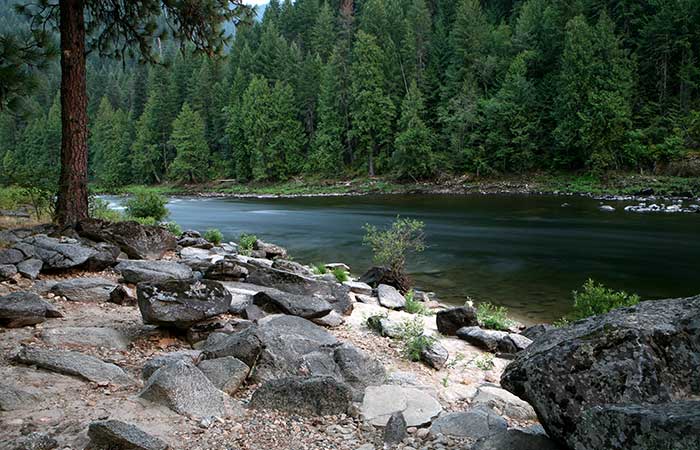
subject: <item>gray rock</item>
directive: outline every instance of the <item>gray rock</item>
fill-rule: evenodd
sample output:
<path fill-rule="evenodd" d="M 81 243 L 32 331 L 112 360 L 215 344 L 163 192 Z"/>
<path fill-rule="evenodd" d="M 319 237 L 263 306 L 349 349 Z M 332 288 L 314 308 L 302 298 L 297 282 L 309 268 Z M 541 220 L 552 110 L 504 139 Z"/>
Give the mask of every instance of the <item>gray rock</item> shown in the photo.
<path fill-rule="evenodd" d="M 16 266 L 11 264 L 4 264 L 0 265 L 0 281 L 8 280 L 14 277 L 18 272 Z"/>
<path fill-rule="evenodd" d="M 109 280 L 102 278 L 96 277 L 94 278 L 76 278 L 63 281 L 60 281 L 51 288 L 51 292 L 56 295 L 65 297 L 69 301 L 90 303 L 88 302 L 105 303 L 110 300 L 112 291 L 117 288 L 117 284 Z"/>
<path fill-rule="evenodd" d="M 348 343 L 340 344 L 334 351 L 333 357 L 343 381 L 347 383 L 353 388 L 355 401 L 361 401 L 365 388 L 371 385 L 379 385 L 385 382 L 386 376 L 386 372 L 384 367 L 380 361 Z"/>
<path fill-rule="evenodd" d="M 246 379 L 250 370 L 249 366 L 236 358 L 231 356 L 203 361 L 197 366 L 211 382 L 216 387 L 220 390 L 230 395 L 234 394 Z"/>
<path fill-rule="evenodd" d="M 100 384 L 129 385 L 132 381 L 129 376 L 119 367 L 113 364 L 105 362 L 92 356 L 77 352 L 63 350 L 31 348 L 23 347 L 13 360 L 18 363 L 36 366 L 43 369 L 63 374 L 75 376 Z"/>
<path fill-rule="evenodd" d="M 120 305 L 135 305 L 137 302 L 133 289 L 120 285 L 118 285 L 111 291 L 108 302 Z"/>
<path fill-rule="evenodd" d="M 484 405 L 494 410 L 497 414 L 521 421 L 535 421 L 537 417 L 532 407 L 526 402 L 507 391 L 497 386 L 486 384 L 479 387 L 476 394 L 472 400 L 472 405 Z"/>
<path fill-rule="evenodd" d="M 567 443 L 575 449 L 585 450 L 604 449 L 608 450 L 647 449 L 700 449 L 700 400 L 681 401 L 655 404 L 635 405 L 636 404 L 593 406 L 582 413 L 580 426 L 576 426 L 576 432 L 567 439 Z"/>
<path fill-rule="evenodd" d="M 342 325 L 345 321 L 343 317 L 338 313 L 334 310 L 324 316 L 318 318 L 312 319 L 315 324 L 329 328 L 336 328 Z"/>
<path fill-rule="evenodd" d="M 605 407 L 619 405 L 626 408 L 639 404 L 669 404 L 669 402 L 695 398 L 700 392 L 700 379 L 697 375 L 700 356 L 698 345 L 700 338 L 700 296 L 690 298 L 641 302 L 638 306 L 618 309 L 606 314 L 573 323 L 567 327 L 549 331 L 545 339 L 538 339 L 510 363 L 502 377 L 500 385 L 532 405 L 550 437 L 573 447 L 578 443 L 573 440 L 580 433 L 585 436 L 587 428 L 582 417 L 586 411 L 597 406 Z M 660 427 L 640 427 L 636 433 L 640 443 L 666 431 Z M 620 432 L 626 427 L 627 419 L 614 419 L 603 412 L 600 420 L 606 420 L 611 427 L 620 426 Z M 604 436 L 618 436 L 619 432 L 615 431 Z"/>
<path fill-rule="evenodd" d="M 516 333 L 508 333 L 498 344 L 498 350 L 503 353 L 510 354 L 514 354 L 521 351 L 526 349 L 532 342 L 529 338 Z"/>
<path fill-rule="evenodd" d="M 380 305 L 390 309 L 399 309 L 405 307 L 406 301 L 403 295 L 402 295 L 392 286 L 384 284 L 380 284 L 377 288 L 377 292 L 378 298 Z"/>
<path fill-rule="evenodd" d="M 0 326 L 10 328 L 14 328 L 41 323 L 48 318 L 57 318 L 62 316 L 53 305 L 41 299 L 37 294 L 30 292 L 15 292 L 8 295 L 0 297 Z"/>
<path fill-rule="evenodd" d="M 176 239 L 174 235 L 162 227 L 156 226 L 145 226 L 133 221 L 109 222 L 93 219 L 80 221 L 77 227 L 78 233 L 82 236 L 100 242 L 107 242 L 117 246 L 132 259 L 161 259 L 167 251 L 173 251 L 176 247 Z"/>
<path fill-rule="evenodd" d="M 478 347 L 482 348 L 491 352 L 495 352 L 498 348 L 500 343 L 508 334 L 507 332 L 483 329 L 477 326 L 472 326 L 470 327 L 464 327 L 457 330 L 457 336 L 462 339 Z"/>
<path fill-rule="evenodd" d="M 253 325 L 251 321 L 240 319 L 214 318 L 192 325 L 187 331 L 186 337 L 188 342 L 193 345 L 207 340 L 212 333 L 217 333 L 232 334 L 240 331 Z"/>
<path fill-rule="evenodd" d="M 246 278 L 249 272 L 247 268 L 239 264 L 237 260 L 226 258 L 222 258 L 212 263 L 205 272 L 205 278 L 222 281 L 237 281 Z"/>
<path fill-rule="evenodd" d="M 528 433 L 517 429 L 504 430 L 478 440 L 472 448 L 472 450 L 564 450 L 545 435 Z M 609 447 L 597 447 L 601 449 Z"/>
<path fill-rule="evenodd" d="M 185 361 L 190 362 L 196 365 L 198 364 L 202 357 L 202 352 L 198 350 L 183 350 L 179 351 L 162 353 L 151 358 L 145 363 L 142 369 L 141 375 L 144 380 L 148 380 L 154 372 L 160 368 L 169 364 L 172 364 L 178 361 Z"/>
<path fill-rule="evenodd" d="M 478 406 L 464 412 L 453 412 L 442 415 L 432 423 L 430 430 L 433 435 L 440 434 L 453 437 L 479 439 L 507 430 L 508 426 L 507 422 L 488 408 L 483 406 Z"/>
<path fill-rule="evenodd" d="M 0 383 L 0 411 L 9 411 L 33 408 L 39 399 L 36 395 L 23 390 L 16 386 L 8 384 Z"/>
<path fill-rule="evenodd" d="M 318 318 L 326 315 L 333 310 L 332 306 L 326 301 L 321 298 L 310 296 L 295 295 L 280 291 L 265 290 L 267 291 L 257 293 L 253 299 L 253 303 L 269 313 L 279 313 L 297 316 L 308 319 Z"/>
<path fill-rule="evenodd" d="M 167 450 L 169 447 L 166 442 L 143 431 L 139 428 L 131 424 L 116 420 L 101 421 L 94 422 L 89 425 L 88 434 L 90 441 L 89 447 L 93 450 Z"/>
<path fill-rule="evenodd" d="M 368 386 L 365 391 L 365 395 L 361 407 L 362 416 L 375 426 L 385 426 L 392 414 L 398 411 L 402 411 L 408 427 L 428 424 L 442 411 L 442 407 L 436 399 L 424 391 L 416 388 L 393 385 L 382 385 L 380 386 Z"/>
<path fill-rule="evenodd" d="M 12 442 L 13 447 L 7 447 L 15 450 L 52 450 L 59 447 L 59 443 L 53 438 L 43 433 L 37 432 L 32 432 L 19 438 Z"/>
<path fill-rule="evenodd" d="M 383 433 L 383 441 L 385 445 L 392 446 L 400 443 L 407 437 L 407 427 L 405 419 L 402 412 L 398 411 L 393 413 L 389 419 Z"/>
<path fill-rule="evenodd" d="M 265 313 L 259 306 L 255 305 L 247 305 L 240 314 L 242 318 L 251 321 L 256 322 L 261 319 L 265 317 Z"/>
<path fill-rule="evenodd" d="M 181 249 L 179 253 L 182 259 L 190 259 L 205 260 L 209 261 L 215 254 L 213 251 L 203 248 L 198 248 L 190 246 L 185 246 L 185 248 Z M 182 240 L 177 243 L 181 245 L 180 243 Z M 208 242 L 207 240 L 203 242 Z"/>
<path fill-rule="evenodd" d="M 257 409 L 270 409 L 310 416 L 321 416 L 341 414 L 347 413 L 352 403 L 352 394 L 349 386 L 330 377 L 288 377 L 265 382 L 253 395 L 250 402 L 251 407 Z"/>
<path fill-rule="evenodd" d="M 128 283 L 136 284 L 144 282 L 149 282 L 153 283 L 174 280 L 189 280 L 193 278 L 193 273 L 191 269 L 185 265 L 171 261 L 151 261 L 129 260 L 123 260 L 115 268 L 121 275 L 124 281 Z"/>
<path fill-rule="evenodd" d="M 461 307 L 453 308 L 437 312 L 436 317 L 437 328 L 440 333 L 446 336 L 454 336 L 460 328 L 467 327 L 478 326 L 478 322 L 476 309 L 474 307 L 465 306 Z"/>
<path fill-rule="evenodd" d="M 177 242 L 178 246 L 187 248 L 198 249 L 203 249 L 207 250 L 214 247 L 213 243 L 212 243 L 201 237 L 183 236 Z M 185 257 L 183 254 L 183 258 Z"/>
<path fill-rule="evenodd" d="M 24 277 L 33 280 L 37 278 L 43 266 L 43 262 L 39 259 L 35 258 L 31 258 L 17 264 L 16 268 L 19 273 Z"/>
<path fill-rule="evenodd" d="M 227 313 L 231 302 L 231 294 L 218 282 L 209 280 L 193 281 L 170 281 L 159 283 L 143 283 L 138 285 L 138 303 L 144 322 L 159 325 L 185 329 L 200 321 L 222 314 Z"/>
<path fill-rule="evenodd" d="M 252 305 L 253 301 L 253 297 L 254 293 L 246 293 L 236 292 L 232 290 L 227 288 L 231 294 L 232 299 L 229 308 L 229 313 L 239 315 L 244 311 L 246 307 Z"/>
<path fill-rule="evenodd" d="M 539 338 L 549 331 L 556 329 L 555 327 L 549 324 L 536 324 L 538 325 L 531 326 L 522 331 L 521 335 L 533 341 Z"/>
<path fill-rule="evenodd" d="M 125 350 L 129 347 L 131 340 L 128 336 L 121 332 L 112 328 L 104 327 L 62 327 L 58 328 L 47 328 L 42 331 L 40 337 L 48 344 L 54 346 L 84 346 L 110 348 L 114 349 Z"/>
<path fill-rule="evenodd" d="M 85 245 L 73 239 L 64 238 L 60 239 L 52 238 L 42 235 L 37 235 L 25 239 L 24 243 L 32 246 L 37 257 L 42 260 L 44 269 L 66 269 L 80 266 L 98 253 L 96 249 Z"/>
<path fill-rule="evenodd" d="M 309 277 L 313 275 L 313 272 L 305 266 L 299 263 L 292 261 L 277 258 L 273 262 L 272 266 L 273 268 L 297 274 L 303 276 Z"/>
<path fill-rule="evenodd" d="M 615 210 L 615 208 L 609 205 L 602 205 L 598 208 L 600 211 L 607 212 L 614 212 Z"/>
<path fill-rule="evenodd" d="M 264 242 L 258 239 L 254 244 L 253 249 L 262 252 L 261 257 L 264 257 L 268 259 L 281 258 L 287 258 L 287 251 L 283 247 L 276 245 Z"/>
<path fill-rule="evenodd" d="M 142 398 L 165 406 L 182 415 L 199 418 L 216 416 L 221 418 L 227 414 L 225 398 L 225 394 L 216 388 L 202 372 L 190 362 L 182 360 L 165 365 L 152 374 L 143 390 L 139 395 Z"/>
<path fill-rule="evenodd" d="M 351 292 L 368 296 L 372 296 L 372 287 L 367 284 L 362 282 L 352 281 L 346 281 L 342 283 L 349 288 Z"/>
<path fill-rule="evenodd" d="M 25 256 L 20 250 L 12 248 L 8 248 L 4 249 L 0 249 L 0 265 L 15 265 L 24 260 Z"/>
<path fill-rule="evenodd" d="M 449 358 L 449 353 L 438 341 L 433 341 L 423 348 L 420 354 L 420 359 L 431 368 L 438 370 L 443 369 Z"/>
<path fill-rule="evenodd" d="M 243 263 L 249 272 L 246 282 L 254 285 L 277 289 L 288 293 L 305 296 L 313 296 L 327 301 L 338 312 L 342 314 L 348 314 L 353 310 L 348 288 L 335 282 L 330 282 L 302 276 L 289 272 L 257 265 Z"/>
<path fill-rule="evenodd" d="M 250 367 L 254 367 L 259 358 L 264 346 L 263 341 L 263 337 L 257 326 L 252 326 L 239 332 L 228 335 L 220 333 L 214 333 L 210 335 L 202 348 L 203 355 L 207 359 L 213 359 L 227 357 L 234 357 L 242 361 Z"/>
<path fill-rule="evenodd" d="M 354 294 L 356 301 L 366 304 L 370 304 L 374 305 L 379 306 L 379 302 L 377 298 L 372 296 L 369 296 L 361 294 Z"/>

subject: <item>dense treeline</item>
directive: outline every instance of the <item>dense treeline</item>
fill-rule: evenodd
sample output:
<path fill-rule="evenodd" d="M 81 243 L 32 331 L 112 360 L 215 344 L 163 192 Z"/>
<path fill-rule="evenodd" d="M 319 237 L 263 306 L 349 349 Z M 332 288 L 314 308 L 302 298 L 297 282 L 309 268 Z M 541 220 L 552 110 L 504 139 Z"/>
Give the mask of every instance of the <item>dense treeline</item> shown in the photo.
<path fill-rule="evenodd" d="M 272 0 L 260 22 L 240 27 L 226 58 L 212 60 L 165 45 L 161 47 L 162 65 L 144 66 L 132 61 L 89 60 L 90 171 L 95 183 L 112 188 L 131 183 L 200 182 L 223 177 L 247 181 L 278 181 L 304 173 L 334 178 L 352 174 L 394 174 L 405 179 L 425 179 L 447 172 L 508 173 L 535 170 L 586 170 L 598 172 L 621 169 L 654 171 L 700 147 L 700 2 L 694 0 L 398 0 Z M 48 71 L 26 106 L 27 115 L 0 113 L 1 183 L 51 183 L 56 179 L 61 128 L 57 94 L 58 72 Z M 3 5 L 0 30 L 22 28 L 22 21 Z"/>

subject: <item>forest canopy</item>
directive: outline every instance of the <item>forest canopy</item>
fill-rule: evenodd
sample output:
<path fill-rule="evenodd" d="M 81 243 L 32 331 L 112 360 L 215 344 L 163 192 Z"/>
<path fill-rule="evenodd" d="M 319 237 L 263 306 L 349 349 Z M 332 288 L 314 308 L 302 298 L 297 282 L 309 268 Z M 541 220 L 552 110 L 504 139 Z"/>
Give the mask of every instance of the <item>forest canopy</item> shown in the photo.
<path fill-rule="evenodd" d="M 234 39 L 223 58 L 212 59 L 170 42 L 154 42 L 156 64 L 146 65 L 134 58 L 104 59 L 95 54 L 88 55 L 89 166 L 91 181 L 109 189 L 132 183 L 203 182 L 218 178 L 234 178 L 240 181 L 278 181 L 305 174 L 335 178 L 353 175 L 389 174 L 408 180 L 427 179 L 446 173 L 506 174 L 540 170 L 605 172 L 615 170 L 658 172 L 700 150 L 700 2 L 691 0 L 416 0 L 272 0 L 259 21 L 237 26 Z M 36 69 L 39 76 L 19 112 L 6 108 L 0 111 L 0 183 L 51 186 L 57 184 L 61 135 L 59 99 L 60 72 L 57 62 Z M 27 21 L 10 7 L 17 0 L 0 0 L 0 35 L 28 29 Z"/>

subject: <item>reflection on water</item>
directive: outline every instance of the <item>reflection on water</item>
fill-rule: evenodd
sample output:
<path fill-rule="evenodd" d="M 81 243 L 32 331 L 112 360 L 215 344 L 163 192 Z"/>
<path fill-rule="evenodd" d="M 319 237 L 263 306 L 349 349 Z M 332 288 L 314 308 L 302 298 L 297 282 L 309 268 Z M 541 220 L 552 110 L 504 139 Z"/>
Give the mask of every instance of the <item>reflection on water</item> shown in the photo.
<path fill-rule="evenodd" d="M 297 260 L 304 262 L 346 262 L 358 275 L 372 263 L 368 248 L 362 246 L 362 224 L 386 225 L 398 215 L 425 221 L 428 250 L 413 259 L 409 269 L 419 288 L 436 291 L 442 300 L 457 304 L 469 297 L 477 301 L 489 301 L 509 307 L 514 314 L 530 321 L 556 319 L 568 311 L 571 303 L 571 292 L 591 277 L 612 287 L 638 293 L 645 299 L 700 294 L 700 215 L 676 214 L 642 215 L 622 212 L 608 213 L 597 211 L 597 201 L 583 198 L 544 196 L 374 196 L 370 197 L 334 197 L 287 199 L 223 199 L 179 198 L 170 202 L 171 218 L 183 227 L 196 229 L 219 228 L 227 239 L 235 240 L 240 233 L 247 232 L 287 247 Z"/>

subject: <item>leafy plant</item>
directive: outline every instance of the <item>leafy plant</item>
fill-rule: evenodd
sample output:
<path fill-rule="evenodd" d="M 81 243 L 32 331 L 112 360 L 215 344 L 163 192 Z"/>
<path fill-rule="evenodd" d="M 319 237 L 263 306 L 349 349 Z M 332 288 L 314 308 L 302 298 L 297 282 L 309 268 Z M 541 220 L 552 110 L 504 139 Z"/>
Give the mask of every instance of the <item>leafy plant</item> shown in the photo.
<path fill-rule="evenodd" d="M 217 229 L 213 228 L 215 229 L 210 229 L 206 230 L 203 236 L 206 240 L 216 245 L 220 245 L 223 240 L 223 235 L 221 231 Z"/>
<path fill-rule="evenodd" d="M 104 220 L 112 222 L 117 222 L 124 219 L 123 214 L 119 211 L 110 208 L 109 202 L 101 198 L 93 196 L 89 198 L 89 216 L 92 218 Z"/>
<path fill-rule="evenodd" d="M 508 330 L 513 325 L 513 321 L 507 317 L 507 308 L 496 306 L 490 303 L 486 302 L 478 304 L 477 312 L 477 316 L 480 326 L 490 329 L 499 330 Z"/>
<path fill-rule="evenodd" d="M 168 222 L 164 224 L 164 226 L 169 232 L 177 237 L 181 236 L 183 232 L 182 228 L 181 227 L 178 223 L 174 222 Z"/>
<path fill-rule="evenodd" d="M 490 353 L 486 353 L 479 357 L 475 361 L 475 365 L 480 369 L 484 371 L 488 371 L 494 368 L 495 366 L 494 360 L 494 356 Z"/>
<path fill-rule="evenodd" d="M 313 264 L 312 267 L 312 272 L 317 275 L 323 275 L 327 273 L 328 273 L 328 269 L 326 268 L 324 264 Z"/>
<path fill-rule="evenodd" d="M 133 193 L 131 198 L 127 200 L 125 204 L 127 213 L 130 218 L 153 218 L 157 223 L 165 218 L 170 214 L 166 207 L 167 199 L 163 196 L 152 190 L 144 188 L 137 188 L 132 191 Z"/>
<path fill-rule="evenodd" d="M 405 296 L 406 303 L 404 308 L 406 312 L 412 314 L 427 315 L 431 314 L 430 310 L 425 306 L 423 302 L 416 300 L 414 291 L 410 290 Z"/>
<path fill-rule="evenodd" d="M 340 267 L 337 267 L 332 270 L 332 272 L 335 277 L 337 281 L 341 283 L 349 280 L 349 276 L 347 271 L 346 271 Z"/>
<path fill-rule="evenodd" d="M 244 234 L 246 233 L 240 235 L 239 240 L 239 253 L 242 255 L 247 256 L 251 255 L 254 248 L 255 242 L 258 240 L 256 236 L 251 234 Z"/>
<path fill-rule="evenodd" d="M 152 217 L 131 217 L 130 220 L 132 220 L 142 225 L 147 226 L 155 226 L 159 225 L 159 221 Z"/>
<path fill-rule="evenodd" d="M 408 338 L 404 340 L 404 344 L 403 353 L 406 358 L 412 361 L 418 361 L 421 359 L 421 355 L 423 351 L 433 345 L 435 341 L 434 337 L 421 334 L 421 335 Z"/>
<path fill-rule="evenodd" d="M 597 315 L 604 314 L 612 310 L 623 307 L 633 306 L 639 303 L 640 299 L 638 295 L 633 294 L 629 294 L 623 291 L 615 291 L 602 285 L 597 283 L 590 278 L 583 286 L 582 292 L 573 291 L 574 305 L 574 310 L 570 317 L 573 321 Z"/>

